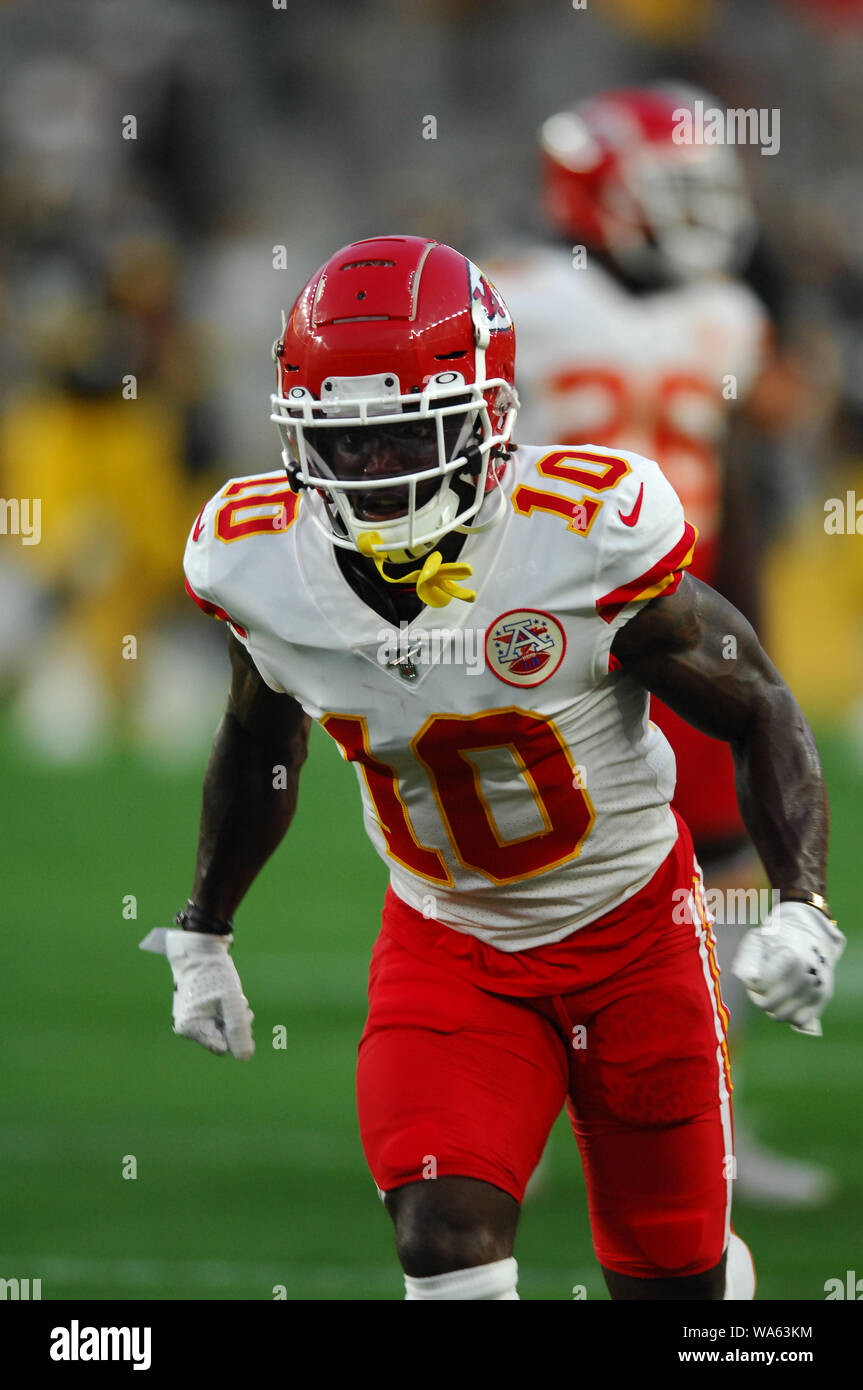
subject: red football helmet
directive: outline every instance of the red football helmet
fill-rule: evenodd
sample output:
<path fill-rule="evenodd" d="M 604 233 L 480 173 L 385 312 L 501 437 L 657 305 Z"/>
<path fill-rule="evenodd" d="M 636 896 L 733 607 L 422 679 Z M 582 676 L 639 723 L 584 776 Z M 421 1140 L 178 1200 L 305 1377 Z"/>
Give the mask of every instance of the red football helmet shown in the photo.
<path fill-rule="evenodd" d="M 709 107 L 711 99 L 693 89 L 661 84 L 651 87 L 613 91 L 586 100 L 547 119 L 540 134 L 544 209 L 551 223 L 567 237 L 608 254 L 625 273 L 643 282 L 676 282 L 740 268 L 752 248 L 756 230 L 755 216 L 735 150 L 729 145 L 685 142 L 682 111 L 692 111 L 696 98 Z"/>
<path fill-rule="evenodd" d="M 312 517 L 334 544 L 355 550 L 362 534 L 380 534 L 372 549 L 380 555 L 424 551 L 449 531 L 483 529 L 497 519 L 502 506 L 488 520 L 471 526 L 487 494 L 497 486 L 518 403 L 514 388 L 515 334 L 506 305 L 481 271 L 462 254 L 429 238 L 390 236 L 358 241 L 335 253 L 302 290 L 274 347 L 277 386 L 270 414 L 282 437 L 284 462 L 294 489 L 309 489 Z"/>

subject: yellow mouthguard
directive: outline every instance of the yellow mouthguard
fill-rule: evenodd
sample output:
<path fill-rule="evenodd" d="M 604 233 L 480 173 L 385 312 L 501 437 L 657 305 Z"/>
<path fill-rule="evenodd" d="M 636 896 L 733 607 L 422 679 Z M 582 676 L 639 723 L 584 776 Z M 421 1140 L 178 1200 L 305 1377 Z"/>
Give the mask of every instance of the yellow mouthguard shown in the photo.
<path fill-rule="evenodd" d="M 417 594 L 423 604 L 436 608 L 445 607 L 454 597 L 470 603 L 476 598 L 475 592 L 460 587 L 455 581 L 471 576 L 473 570 L 468 563 L 444 562 L 440 553 L 437 549 L 427 556 L 421 569 L 394 578 L 387 575 L 383 569 L 389 555 L 375 553 L 373 547 L 382 543 L 379 532 L 362 533 L 357 539 L 357 546 L 361 554 L 372 559 L 381 577 L 388 583 L 415 583 Z"/>

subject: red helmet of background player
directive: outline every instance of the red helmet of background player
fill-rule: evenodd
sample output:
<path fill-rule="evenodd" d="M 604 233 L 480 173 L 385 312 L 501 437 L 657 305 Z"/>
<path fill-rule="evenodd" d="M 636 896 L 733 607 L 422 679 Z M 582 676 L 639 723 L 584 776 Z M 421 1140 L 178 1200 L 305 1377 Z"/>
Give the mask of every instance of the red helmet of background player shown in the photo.
<path fill-rule="evenodd" d="M 606 92 L 549 117 L 540 134 L 544 210 L 549 220 L 566 238 L 606 253 L 628 275 L 643 282 L 678 282 L 710 274 L 739 270 L 752 248 L 757 226 L 736 151 L 728 144 L 709 144 L 686 138 L 688 123 L 682 113 L 691 112 L 697 99 L 713 110 L 713 99 L 688 87 L 658 86 Z"/>
<path fill-rule="evenodd" d="M 518 404 L 514 389 L 515 334 L 507 308 L 485 275 L 457 250 L 428 238 L 389 236 L 355 242 L 334 254 L 302 290 L 274 347 L 276 391 L 271 398 L 272 415 L 283 441 L 283 458 L 293 487 L 308 489 L 313 518 L 336 545 L 354 549 L 363 533 L 378 532 L 377 554 L 424 551 L 449 531 L 482 529 L 493 521 L 474 522 L 487 493 L 496 487 Z M 328 463 L 328 432 L 387 431 L 394 433 L 415 427 L 437 436 L 436 460 L 431 468 L 373 479 L 347 480 Z M 405 509 L 387 519 L 363 520 L 352 500 L 378 487 L 392 492 L 394 482 L 404 489 Z"/>

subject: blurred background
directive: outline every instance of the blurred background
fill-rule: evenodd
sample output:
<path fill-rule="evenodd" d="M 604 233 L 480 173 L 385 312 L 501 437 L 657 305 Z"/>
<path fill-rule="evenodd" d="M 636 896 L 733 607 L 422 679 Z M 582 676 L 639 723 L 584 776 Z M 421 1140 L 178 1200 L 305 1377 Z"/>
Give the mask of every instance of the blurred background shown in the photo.
<path fill-rule="evenodd" d="M 817 731 L 833 804 L 831 903 L 851 938 L 820 1044 L 757 1020 L 745 1075 L 767 1139 L 836 1171 L 840 1186 L 826 1210 L 796 1214 L 740 1205 L 735 1224 L 754 1249 L 763 1298 L 822 1299 L 825 1279 L 843 1275 L 861 1251 L 860 1051 L 863 951 L 855 942 L 863 770 L 863 541 L 824 530 L 825 501 L 863 493 L 863 2 L 855 0 L 591 0 L 587 9 L 528 0 L 323 0 L 280 8 L 238 0 L 68 0 L 50 9 L 8 2 L 0 10 L 0 364 L 0 498 L 41 500 L 41 534 L 0 533 L 0 754 L 7 994 L 0 1276 L 43 1278 L 43 1297 L 266 1298 L 281 1284 L 290 1298 L 401 1298 L 401 1274 L 358 1140 L 352 1076 L 385 873 L 362 836 L 354 778 L 316 735 L 295 828 L 240 912 L 236 957 L 257 1018 L 258 1054 L 249 1069 L 216 1060 L 171 1037 L 168 972 L 135 947 L 152 925 L 167 925 L 191 887 L 202 767 L 228 684 L 223 630 L 200 616 L 182 592 L 184 538 L 204 501 L 225 478 L 278 468 L 277 436 L 268 418 L 272 340 L 303 282 L 336 247 L 373 233 L 412 232 L 447 240 L 482 263 L 542 238 L 536 132 L 550 112 L 603 88 L 671 77 L 700 85 L 729 106 L 780 109 L 781 152 L 741 151 L 763 232 L 747 277 L 770 311 L 783 366 L 749 459 L 768 580 L 764 640 Z M 563 1124 L 553 1133 L 545 1182 L 525 1211 L 518 1249 L 523 1297 L 568 1298 L 573 1283 L 606 1297 L 589 1239 L 577 1153 Z M 270 1046 L 282 1024 L 288 1047 Z"/>

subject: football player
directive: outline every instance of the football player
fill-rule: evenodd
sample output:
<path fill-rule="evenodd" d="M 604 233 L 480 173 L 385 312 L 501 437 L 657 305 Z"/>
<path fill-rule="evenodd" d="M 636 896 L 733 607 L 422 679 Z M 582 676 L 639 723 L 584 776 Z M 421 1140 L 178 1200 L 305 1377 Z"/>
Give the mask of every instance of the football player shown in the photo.
<path fill-rule="evenodd" d="M 690 573 L 718 590 L 758 627 L 761 551 L 756 505 L 743 450 L 728 444 L 729 425 L 735 411 L 763 414 L 778 389 L 786 402 L 786 375 L 780 359 L 767 348 L 771 325 L 763 304 L 738 276 L 753 248 L 757 224 L 735 149 L 727 145 L 686 142 L 681 117 L 695 100 L 692 90 L 660 85 L 602 93 L 548 118 L 540 131 L 544 214 L 559 240 L 524 251 L 492 272 L 519 327 L 520 430 L 526 438 L 634 449 L 659 463 L 700 535 Z M 678 762 L 674 806 L 688 823 L 711 900 L 750 905 L 765 882 L 738 808 L 731 750 L 653 699 L 650 713 L 670 742 Z M 792 1205 L 818 1204 L 829 1195 L 831 1176 L 820 1167 L 771 1153 L 740 1127 L 737 1115 L 737 1191 L 753 1200 Z M 717 949 L 737 1071 L 747 1010 L 745 993 L 728 969 L 745 931 L 734 910 L 723 921 L 717 911 Z"/>
<path fill-rule="evenodd" d="M 648 713 L 649 691 L 733 750 L 746 823 L 782 901 L 780 910 L 747 937 L 738 966 L 758 1006 L 800 1032 L 817 1036 L 844 941 L 824 900 L 828 808 L 817 751 L 801 711 L 745 620 L 728 602 L 688 573 L 697 536 L 657 464 L 635 453 L 589 445 L 513 449 L 515 332 L 506 305 L 484 274 L 453 248 L 419 237 L 375 237 L 335 253 L 300 293 L 274 349 L 278 382 L 272 411 L 283 441 L 284 472 L 231 480 L 199 513 L 184 560 L 191 598 L 228 625 L 234 679 L 207 769 L 193 894 L 171 929 L 157 929 L 142 945 L 167 954 L 174 974 L 174 1031 L 216 1052 L 252 1057 L 252 1017 L 230 954 L 235 914 L 250 883 L 288 830 L 312 718 L 355 766 L 368 836 L 391 870 L 381 930 L 371 958 L 369 1014 L 358 1051 L 358 1109 L 365 1157 L 390 1215 L 409 1300 L 516 1300 L 513 1243 L 524 1189 L 561 1107 L 566 1103 L 586 1174 L 594 1246 L 613 1299 L 750 1299 L 755 1281 L 748 1249 L 730 1229 L 733 1159 L 726 1025 L 700 875 L 687 825 L 671 808 L 675 759 Z M 482 637 L 484 664 L 454 660 L 468 629 Z M 728 634 L 738 642 L 737 662 L 722 660 Z"/>

